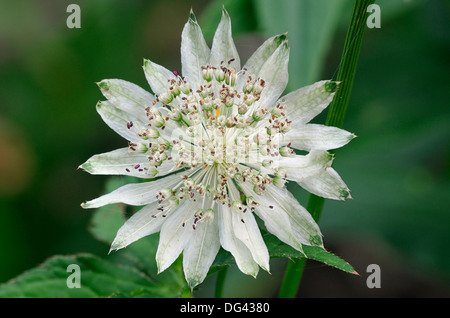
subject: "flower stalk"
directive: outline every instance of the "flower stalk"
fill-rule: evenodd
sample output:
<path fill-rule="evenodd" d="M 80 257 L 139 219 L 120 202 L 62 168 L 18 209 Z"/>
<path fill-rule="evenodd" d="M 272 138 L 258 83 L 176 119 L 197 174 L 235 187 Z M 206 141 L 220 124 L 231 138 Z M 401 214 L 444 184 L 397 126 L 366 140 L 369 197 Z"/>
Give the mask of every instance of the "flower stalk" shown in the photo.
<path fill-rule="evenodd" d="M 330 105 L 325 125 L 341 128 L 343 124 L 348 105 L 356 71 L 357 64 L 368 15 L 367 7 L 375 2 L 375 0 L 355 0 L 354 2 L 351 20 L 347 33 L 339 69 L 337 75 L 336 81 L 340 83 L 339 87 L 333 100 Z M 292 298 L 296 296 L 303 272 L 306 259 L 300 259 L 288 263 L 283 281 L 279 292 L 278 297 L 283 298 Z M 307 209 L 311 214 L 314 220 L 318 223 L 325 202 L 325 198 L 311 194 L 307 204 Z"/>
<path fill-rule="evenodd" d="M 224 266 L 218 273 L 216 284 L 214 296 L 216 298 L 221 298 L 223 297 L 223 293 L 226 277 L 226 275 L 228 270 L 228 266 Z"/>

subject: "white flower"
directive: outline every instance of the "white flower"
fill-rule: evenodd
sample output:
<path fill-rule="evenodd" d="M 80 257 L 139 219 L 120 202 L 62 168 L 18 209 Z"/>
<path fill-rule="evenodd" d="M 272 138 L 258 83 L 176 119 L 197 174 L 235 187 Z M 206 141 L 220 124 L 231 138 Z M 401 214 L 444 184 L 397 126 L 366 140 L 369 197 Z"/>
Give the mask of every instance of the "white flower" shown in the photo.
<path fill-rule="evenodd" d="M 154 95 L 131 83 L 117 79 L 103 80 L 98 84 L 107 101 L 97 103 L 97 110 L 106 123 L 129 142 L 128 147 L 93 156 L 80 167 L 92 174 L 126 175 L 144 178 L 162 177 L 152 181 L 126 185 L 108 194 L 82 204 L 83 208 L 94 208 L 117 202 L 144 207 L 132 216 L 119 230 L 111 248 L 116 251 L 145 236 L 160 231 L 160 239 L 156 257 L 159 270 L 164 272 L 183 251 L 183 265 L 186 279 L 192 288 L 203 281 L 221 246 L 233 255 L 240 270 L 255 277 L 260 267 L 269 272 L 269 254 L 258 227 L 255 215 L 263 221 L 267 230 L 289 245 L 301 252 L 303 244 L 323 246 L 320 229 L 307 210 L 301 206 L 285 186 L 287 181 L 294 181 L 310 192 L 326 198 L 342 200 L 350 197 L 349 190 L 331 165 L 333 158 L 326 150 L 342 147 L 355 136 L 341 129 L 308 123 L 311 119 L 321 112 L 332 100 L 338 83 L 330 81 L 321 81 L 290 93 L 280 98 L 287 84 L 289 51 L 285 34 L 272 37 L 261 45 L 242 68 L 231 34 L 231 23 L 228 13 L 224 10 L 210 50 L 192 11 L 183 30 L 181 48 L 182 76 L 148 60 L 144 61 L 144 71 Z M 307 151 L 308 155 L 297 155 L 294 149 Z"/>

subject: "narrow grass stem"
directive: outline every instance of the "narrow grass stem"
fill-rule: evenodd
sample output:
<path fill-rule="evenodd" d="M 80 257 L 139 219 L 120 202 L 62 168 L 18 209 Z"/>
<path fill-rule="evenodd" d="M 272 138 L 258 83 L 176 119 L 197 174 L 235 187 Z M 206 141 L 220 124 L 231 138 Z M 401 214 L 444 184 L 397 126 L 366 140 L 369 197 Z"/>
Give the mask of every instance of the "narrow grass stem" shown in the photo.
<path fill-rule="evenodd" d="M 217 298 L 221 298 L 223 297 L 223 293 L 226 275 L 227 274 L 228 266 L 225 266 L 223 269 L 219 270 L 218 274 L 215 288 L 215 292 L 214 297 Z"/>
<path fill-rule="evenodd" d="M 329 108 L 325 125 L 342 128 L 347 109 L 356 71 L 357 64 L 368 14 L 367 7 L 375 2 L 375 0 L 355 0 L 354 3 L 350 25 L 348 29 L 340 64 L 336 80 L 340 82 L 339 88 Z M 301 259 L 301 261 L 297 260 L 288 263 L 282 285 L 279 292 L 278 297 L 283 298 L 292 298 L 296 296 L 298 291 L 306 261 L 306 259 Z M 326 199 L 311 194 L 307 205 L 307 209 L 311 214 L 317 223 L 319 220 Z"/>

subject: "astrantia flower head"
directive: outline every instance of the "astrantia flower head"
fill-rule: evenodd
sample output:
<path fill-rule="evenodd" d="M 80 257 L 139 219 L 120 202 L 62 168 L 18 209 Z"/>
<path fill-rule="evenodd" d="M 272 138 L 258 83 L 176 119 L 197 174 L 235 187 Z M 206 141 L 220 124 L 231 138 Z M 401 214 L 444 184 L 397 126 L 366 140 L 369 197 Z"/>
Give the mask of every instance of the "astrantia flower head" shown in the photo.
<path fill-rule="evenodd" d="M 83 208 L 94 208 L 118 202 L 142 207 L 119 230 L 111 246 L 112 250 L 120 249 L 145 236 L 161 232 L 156 258 L 159 271 L 165 271 L 183 252 L 183 266 L 186 279 L 192 288 L 203 281 L 221 246 L 232 254 L 240 271 L 256 277 L 260 267 L 269 272 L 269 255 L 255 218 L 261 219 L 268 231 L 285 243 L 302 252 L 302 245 L 323 245 L 319 227 L 305 208 L 300 205 L 286 187 L 288 181 L 296 182 L 311 193 L 327 198 L 343 200 L 350 197 L 349 190 L 331 165 L 333 158 L 327 150 L 338 148 L 349 142 L 355 135 L 341 129 L 308 123 L 331 102 L 338 83 L 331 81 L 321 81 L 290 93 L 280 98 L 287 85 L 289 50 L 285 34 L 272 37 L 263 43 L 242 67 L 232 38 L 230 17 L 224 9 L 210 50 L 192 11 L 182 33 L 181 52 L 182 73 L 171 71 L 149 60 L 144 60 L 144 72 L 154 95 L 131 83 L 116 79 L 100 81 L 99 86 L 107 100 L 97 103 L 97 110 L 106 123 L 128 141 L 128 147 L 94 156 L 80 167 L 92 174 L 125 175 L 153 180 L 123 186 L 110 193 L 83 204 Z M 307 155 L 297 155 L 295 149 L 306 151 Z"/>

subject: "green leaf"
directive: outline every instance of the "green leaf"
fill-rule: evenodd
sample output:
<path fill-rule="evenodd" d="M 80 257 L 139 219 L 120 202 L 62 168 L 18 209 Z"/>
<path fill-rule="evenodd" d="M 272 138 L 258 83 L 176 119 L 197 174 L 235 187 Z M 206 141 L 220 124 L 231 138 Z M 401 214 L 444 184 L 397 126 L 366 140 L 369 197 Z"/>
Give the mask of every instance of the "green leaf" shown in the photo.
<path fill-rule="evenodd" d="M 269 252 L 270 258 L 283 258 L 298 259 L 305 258 L 320 262 L 351 274 L 358 274 L 355 270 L 348 262 L 318 246 L 309 246 L 303 245 L 304 254 L 298 251 L 281 241 L 275 236 L 271 234 L 265 233 L 263 237 Z M 211 267 L 209 274 L 213 273 L 220 269 L 223 266 L 235 265 L 233 256 L 228 252 L 222 249 L 221 248 L 214 262 Z"/>
<path fill-rule="evenodd" d="M 159 234 L 155 234 L 143 238 L 127 247 L 126 249 L 116 252 L 110 253 L 110 257 L 116 262 L 135 267 L 145 273 L 150 277 L 156 278 L 158 271 L 155 258 L 159 239 Z M 122 204 L 111 204 L 99 208 L 95 210 L 91 219 L 90 230 L 94 237 L 110 246 L 114 239 L 119 229 L 126 221 L 126 206 Z M 113 177 L 108 180 L 105 189 L 106 194 L 130 182 L 138 182 L 135 178 Z M 177 275 L 163 273 L 157 277 L 159 279 L 168 275 L 170 282 L 168 285 L 172 285 L 173 288 L 184 287 L 184 282 L 181 282 Z M 133 208 L 135 213 L 139 208 Z M 175 276 L 177 279 L 173 279 Z"/>
<path fill-rule="evenodd" d="M 290 246 L 286 244 L 279 240 L 276 236 L 269 234 L 264 234 L 263 237 L 267 247 L 268 248 L 270 257 L 275 258 L 304 258 L 304 255 Z"/>
<path fill-rule="evenodd" d="M 212 265 L 211 266 L 210 273 L 212 273 L 219 269 L 220 266 L 236 265 L 234 258 L 231 253 L 227 251 L 222 248 L 221 247 Z"/>
<path fill-rule="evenodd" d="M 303 246 L 307 259 L 311 259 L 325 264 L 331 266 L 348 273 L 358 275 L 354 268 L 347 262 L 334 254 L 331 253 L 320 247 L 316 246 Z"/>
<path fill-rule="evenodd" d="M 4 284 L 0 285 L 0 298 L 23 297 L 32 298 L 36 297 L 43 298 L 57 298 L 77 297 L 81 298 L 94 297 L 108 297 L 118 293 L 126 297 L 132 297 L 139 294 L 144 294 L 154 297 L 168 296 L 161 294 L 160 287 L 157 282 L 140 272 L 130 267 L 118 265 L 88 254 L 79 254 L 81 255 L 63 256 L 55 256 L 49 259 L 39 266 L 26 272 L 14 279 Z M 67 285 L 67 278 L 75 273 L 67 269 L 70 264 L 75 264 L 79 266 L 80 270 L 80 288 L 69 288 Z"/>
<path fill-rule="evenodd" d="M 273 235 L 268 234 L 263 237 L 269 250 L 270 257 L 302 258 L 306 257 L 308 259 L 314 260 L 325 264 L 331 266 L 348 273 L 357 274 L 353 267 L 347 262 L 339 257 L 327 251 L 323 248 L 319 246 L 311 246 L 303 245 L 303 249 L 304 255 L 298 251 L 293 248 L 282 242 L 277 238 Z"/>
<path fill-rule="evenodd" d="M 152 235 L 132 244 L 123 252 L 110 254 L 110 258 L 114 258 L 119 262 L 123 262 L 136 267 L 144 272 L 151 277 L 156 277 L 157 269 L 155 258 L 156 251 L 158 244 L 158 235 Z M 91 221 L 91 225 L 90 230 L 94 237 L 110 246 L 119 228 L 123 225 L 126 220 L 125 213 L 125 206 L 121 204 L 113 204 L 111 205 L 107 205 L 97 209 L 93 214 Z M 105 250 L 105 256 L 107 251 Z"/>
<path fill-rule="evenodd" d="M 133 267 L 159 282 L 163 282 L 160 293 L 166 295 L 178 295 L 185 289 L 186 285 L 183 274 L 182 268 L 178 268 L 174 265 L 159 275 L 155 257 L 159 241 L 159 233 L 156 233 L 131 244 L 125 249 L 116 252 L 112 252 L 108 255 L 115 263 L 124 264 L 128 266 Z M 126 216 L 125 205 L 121 204 L 111 204 L 99 208 L 94 211 L 91 221 L 90 230 L 94 237 L 110 246 L 114 239 L 118 230 L 126 222 Z M 105 189 L 106 194 L 130 182 L 139 182 L 138 178 L 126 177 L 113 177 L 108 180 Z M 140 207 L 133 207 L 131 213 L 135 213 Z M 113 296 L 116 297 L 123 297 L 122 293 Z M 139 297 L 144 297 L 145 293 L 141 293 Z"/>

